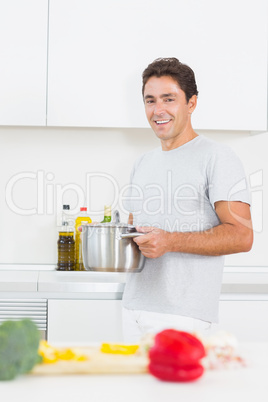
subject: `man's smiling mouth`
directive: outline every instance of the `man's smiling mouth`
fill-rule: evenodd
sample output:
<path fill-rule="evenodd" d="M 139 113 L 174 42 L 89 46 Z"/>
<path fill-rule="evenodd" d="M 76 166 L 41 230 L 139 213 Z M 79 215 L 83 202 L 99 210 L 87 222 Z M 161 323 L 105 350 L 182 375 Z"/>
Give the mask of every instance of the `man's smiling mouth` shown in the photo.
<path fill-rule="evenodd" d="M 171 121 L 171 119 L 167 119 L 169 120 L 155 120 L 155 123 L 158 125 L 165 124 Z"/>

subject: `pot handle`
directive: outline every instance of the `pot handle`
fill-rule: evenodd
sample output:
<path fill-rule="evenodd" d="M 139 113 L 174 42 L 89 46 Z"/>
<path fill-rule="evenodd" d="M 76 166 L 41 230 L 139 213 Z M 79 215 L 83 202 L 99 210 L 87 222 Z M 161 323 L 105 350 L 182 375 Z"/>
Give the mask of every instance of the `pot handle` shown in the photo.
<path fill-rule="evenodd" d="M 133 233 L 120 234 L 120 239 L 128 238 L 132 238 L 140 236 L 147 234 L 148 233 L 135 232 L 131 232 Z"/>

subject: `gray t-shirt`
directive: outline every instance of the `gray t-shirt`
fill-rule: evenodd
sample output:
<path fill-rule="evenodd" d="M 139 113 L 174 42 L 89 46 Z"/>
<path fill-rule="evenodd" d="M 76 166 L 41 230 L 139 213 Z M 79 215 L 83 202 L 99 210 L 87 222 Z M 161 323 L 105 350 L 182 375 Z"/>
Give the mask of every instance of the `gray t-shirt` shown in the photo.
<path fill-rule="evenodd" d="M 240 201 L 250 204 L 250 197 L 243 167 L 239 159 L 230 148 L 212 141 L 200 135 L 183 145 L 170 151 L 163 151 L 160 147 L 145 154 L 136 161 L 132 172 L 130 197 L 126 207 L 134 216 L 134 225 L 153 226 L 172 232 L 176 231 L 185 232 L 202 231 L 221 224 L 213 206 L 216 201 Z M 218 322 L 218 308 L 224 263 L 224 256 L 207 256 L 185 253 L 173 252 L 154 259 L 146 258 L 145 266 L 142 272 L 127 275 L 127 280 L 123 298 L 123 306 L 132 310 L 142 310 L 187 316 L 210 322 Z"/>

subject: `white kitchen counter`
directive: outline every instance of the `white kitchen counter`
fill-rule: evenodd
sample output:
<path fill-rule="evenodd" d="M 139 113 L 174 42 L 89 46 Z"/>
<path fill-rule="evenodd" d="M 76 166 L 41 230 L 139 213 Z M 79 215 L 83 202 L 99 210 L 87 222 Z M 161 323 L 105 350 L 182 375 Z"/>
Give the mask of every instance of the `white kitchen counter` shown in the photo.
<path fill-rule="evenodd" d="M 69 295 L 74 298 L 87 298 L 96 297 L 98 293 L 101 298 L 108 298 L 121 299 L 123 292 L 127 274 L 123 273 L 77 272 L 64 272 L 56 271 L 54 265 L 14 265 L 3 265 L 0 265 L 0 298 L 8 292 L 30 292 L 29 297 L 48 297 L 48 294 L 52 295 L 57 298 L 65 298 Z M 222 283 L 222 294 L 229 294 L 233 293 L 242 294 L 257 294 L 268 295 L 268 267 L 237 267 L 226 267 L 224 271 Z"/>
<path fill-rule="evenodd" d="M 41 377 L 26 375 L 20 377 L 10 382 L 0 382 L 0 389 L 1 401 L 12 402 L 18 401 L 23 402 L 57 402 L 61 401 L 70 402 L 77 400 L 83 402 L 164 402 L 175 402 L 179 401 L 196 402 L 235 402 L 239 401 L 246 402 L 266 402 L 268 395 L 268 383 L 267 379 L 268 367 L 268 343 L 246 343 L 239 346 L 240 355 L 248 359 L 248 367 L 244 368 L 213 370 L 207 370 L 199 380 L 189 383 L 170 383 L 160 381 L 148 374 L 140 375 L 77 375 Z"/>
<path fill-rule="evenodd" d="M 49 269 L 31 270 L 27 270 L 24 266 L 21 270 L 16 267 L 16 269 L 0 269 L 0 299 L 5 297 L 12 298 L 51 298 L 96 299 L 122 299 L 126 278 L 126 274 L 121 273 L 76 272 L 78 271 L 67 272 L 63 272 L 53 269 Z"/>
<path fill-rule="evenodd" d="M 64 272 L 56 271 L 54 266 L 31 266 L 24 265 L 9 266 L 0 264 L 0 323 L 8 318 L 13 319 L 28 317 L 32 319 L 43 332 L 41 336 L 50 338 L 53 333 L 57 340 L 66 337 L 79 341 L 83 333 L 83 339 L 90 340 L 101 339 L 108 331 L 114 340 L 121 337 L 118 333 L 111 335 L 111 325 L 106 328 L 106 324 L 109 320 L 116 321 L 120 329 L 121 305 L 127 274 L 121 273 L 76 272 Z M 220 327 L 232 331 L 243 341 L 266 341 L 268 337 L 268 323 L 261 317 L 267 317 L 268 311 L 268 267 L 226 267 L 224 271 L 220 299 Z M 84 323 L 98 320 L 101 330 L 94 335 L 91 326 L 85 327 Z M 62 317 L 65 311 L 69 311 L 60 327 L 55 324 L 59 322 L 58 317 Z M 240 317 L 248 318 L 240 321 Z"/>
<path fill-rule="evenodd" d="M 37 286 L 39 271 L 30 271 L 20 270 L 16 271 L 10 270 L 4 270 L 0 272 L 0 292 L 6 292 L 4 291 L 15 292 L 37 292 Z"/>

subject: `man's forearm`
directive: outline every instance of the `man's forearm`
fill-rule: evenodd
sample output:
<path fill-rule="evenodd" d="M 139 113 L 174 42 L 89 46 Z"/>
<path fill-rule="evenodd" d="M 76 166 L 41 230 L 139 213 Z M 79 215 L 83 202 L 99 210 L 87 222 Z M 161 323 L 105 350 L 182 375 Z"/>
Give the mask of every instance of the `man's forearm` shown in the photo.
<path fill-rule="evenodd" d="M 139 231 L 149 234 L 134 239 L 145 256 L 151 258 L 156 258 L 161 256 L 167 252 L 178 252 L 203 255 L 216 256 L 250 251 L 253 241 L 253 232 L 249 205 L 241 202 L 232 202 L 220 201 L 215 204 L 215 210 L 221 223 L 209 230 L 200 232 L 170 232 L 160 229 L 143 227 L 139 227 Z"/>
<path fill-rule="evenodd" d="M 249 251 L 252 245 L 252 240 L 253 234 L 251 229 L 242 227 L 238 229 L 231 224 L 221 224 L 209 230 L 201 232 L 174 232 L 169 234 L 169 242 L 168 249 L 172 252 L 179 252 L 196 254 L 217 256 Z"/>

